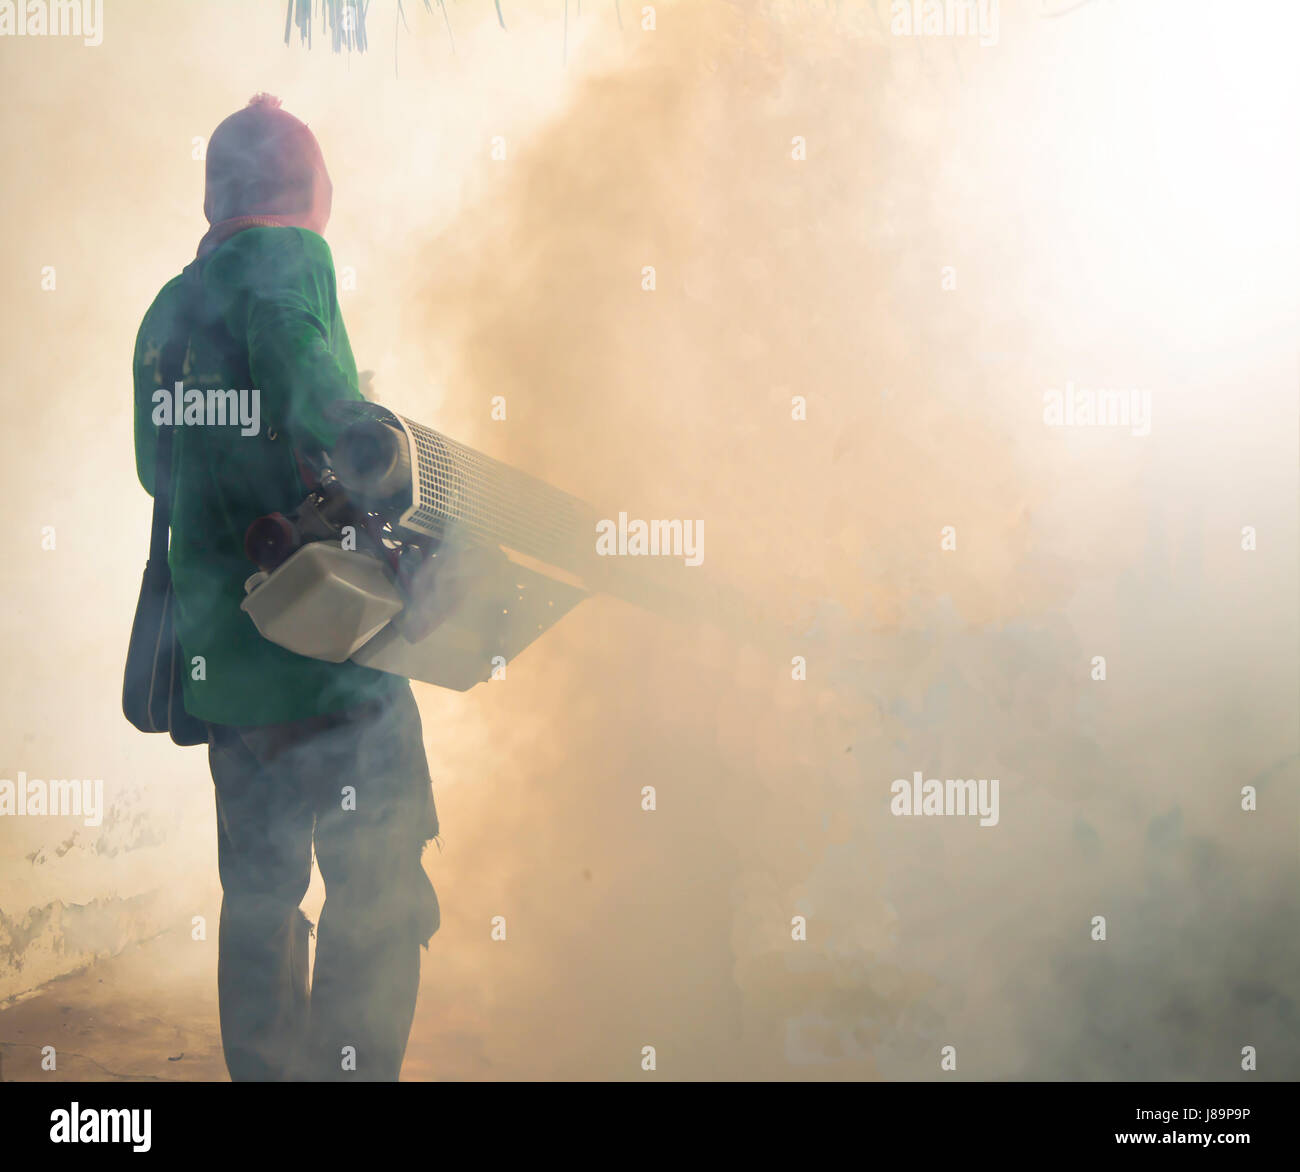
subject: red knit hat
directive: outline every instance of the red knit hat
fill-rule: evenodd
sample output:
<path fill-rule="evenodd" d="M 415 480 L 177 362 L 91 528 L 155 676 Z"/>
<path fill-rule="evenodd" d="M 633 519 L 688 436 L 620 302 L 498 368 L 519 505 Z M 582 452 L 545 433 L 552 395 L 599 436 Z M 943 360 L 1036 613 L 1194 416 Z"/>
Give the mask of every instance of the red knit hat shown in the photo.
<path fill-rule="evenodd" d="M 225 119 L 212 134 L 206 153 L 205 214 L 212 228 L 200 245 L 200 256 L 240 229 L 262 223 L 299 226 L 322 233 L 328 219 L 332 200 L 332 187 L 317 140 L 307 125 L 282 109 L 279 99 L 267 94 L 258 94 L 241 110 Z"/>

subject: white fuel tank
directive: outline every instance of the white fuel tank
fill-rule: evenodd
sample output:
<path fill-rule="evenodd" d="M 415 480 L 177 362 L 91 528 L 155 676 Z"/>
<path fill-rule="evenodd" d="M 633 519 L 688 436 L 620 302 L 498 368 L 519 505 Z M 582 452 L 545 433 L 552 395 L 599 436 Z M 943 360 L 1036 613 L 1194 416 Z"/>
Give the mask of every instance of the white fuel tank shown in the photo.
<path fill-rule="evenodd" d="M 407 639 L 398 620 L 405 602 L 380 561 L 367 553 L 344 550 L 336 543 L 322 541 L 305 544 L 273 572 L 254 574 L 246 584 L 247 596 L 241 604 L 262 636 L 295 653 L 336 663 L 349 659 L 365 666 L 463 692 L 489 678 L 497 665 L 511 660 L 589 594 L 582 586 L 543 573 L 506 553 L 492 576 L 484 578 L 438 626 L 418 640 Z"/>
<path fill-rule="evenodd" d="M 247 594 L 241 605 L 263 637 L 298 654 L 331 662 L 344 662 L 377 634 L 403 607 L 403 600 L 377 558 L 344 549 L 337 543 L 319 541 L 303 545 L 271 574 L 257 573 L 244 584 Z"/>

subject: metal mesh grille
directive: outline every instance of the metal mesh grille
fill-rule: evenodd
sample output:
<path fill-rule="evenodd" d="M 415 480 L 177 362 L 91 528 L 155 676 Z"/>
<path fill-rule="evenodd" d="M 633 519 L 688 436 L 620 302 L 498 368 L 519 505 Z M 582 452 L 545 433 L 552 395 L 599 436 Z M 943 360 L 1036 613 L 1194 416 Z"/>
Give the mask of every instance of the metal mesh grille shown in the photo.
<path fill-rule="evenodd" d="M 409 419 L 400 419 L 412 438 L 419 491 L 401 523 L 426 533 L 439 534 L 450 528 L 481 542 L 496 543 L 579 573 L 589 561 L 594 545 L 595 515 L 583 501 Z"/>
<path fill-rule="evenodd" d="M 694 569 L 684 569 L 675 559 L 598 557 L 595 552 L 597 514 L 586 502 L 379 405 L 367 402 L 351 401 L 331 404 L 327 413 L 342 428 L 361 419 L 378 420 L 402 428 L 411 439 L 413 501 L 398 520 L 400 526 L 435 538 L 454 533 L 475 543 L 499 544 L 580 576 L 588 588 L 613 594 L 670 617 L 693 618 L 702 615 L 748 632 L 751 623 L 748 604 L 738 593 L 706 586 Z"/>

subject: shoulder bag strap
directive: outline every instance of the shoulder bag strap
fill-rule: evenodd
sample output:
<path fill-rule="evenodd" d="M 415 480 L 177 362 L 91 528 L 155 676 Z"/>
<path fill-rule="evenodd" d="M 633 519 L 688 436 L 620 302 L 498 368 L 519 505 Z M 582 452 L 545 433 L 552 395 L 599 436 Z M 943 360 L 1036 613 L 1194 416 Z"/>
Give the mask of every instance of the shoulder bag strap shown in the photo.
<path fill-rule="evenodd" d="M 160 381 L 170 395 L 176 382 L 183 379 L 185 358 L 195 323 L 201 288 L 197 260 L 191 262 L 182 273 L 182 293 L 172 333 L 162 350 L 159 363 Z M 172 468 L 172 444 L 175 421 L 174 415 L 172 424 L 159 426 L 156 444 L 152 523 L 149 552 L 149 561 L 159 564 L 166 560 L 169 542 Z"/>

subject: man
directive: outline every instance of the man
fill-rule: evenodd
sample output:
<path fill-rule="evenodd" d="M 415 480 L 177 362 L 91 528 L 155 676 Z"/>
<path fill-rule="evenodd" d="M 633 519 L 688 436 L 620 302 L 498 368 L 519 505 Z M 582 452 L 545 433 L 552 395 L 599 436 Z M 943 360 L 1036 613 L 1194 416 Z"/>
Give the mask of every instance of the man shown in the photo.
<path fill-rule="evenodd" d="M 337 300 L 332 255 L 322 236 L 331 209 L 332 187 L 315 136 L 274 98 L 261 94 L 218 126 L 207 149 L 205 213 L 210 225 L 191 270 L 166 284 L 144 317 L 135 348 L 135 437 L 138 478 L 153 492 L 161 350 L 175 331 L 189 335 L 184 386 L 243 391 L 243 418 L 210 418 L 197 408 L 174 421 L 170 564 L 175 595 L 176 629 L 186 665 L 184 707 L 209 725 L 209 758 L 216 794 L 220 878 L 222 883 L 218 980 L 223 1051 L 235 1080 L 397 1079 L 412 1020 L 419 979 L 419 952 L 439 926 L 437 898 L 421 864 L 423 847 L 439 830 L 418 715 L 408 681 L 348 662 L 336 664 L 300 657 L 260 637 L 240 605 L 252 567 L 243 554 L 243 533 L 253 518 L 291 509 L 307 495 L 302 457 L 329 447 L 337 435 L 326 410 L 332 401 L 360 399 L 356 370 Z M 298 907 L 309 884 L 313 841 L 326 888 L 309 995 L 307 973 L 309 923 Z"/>

